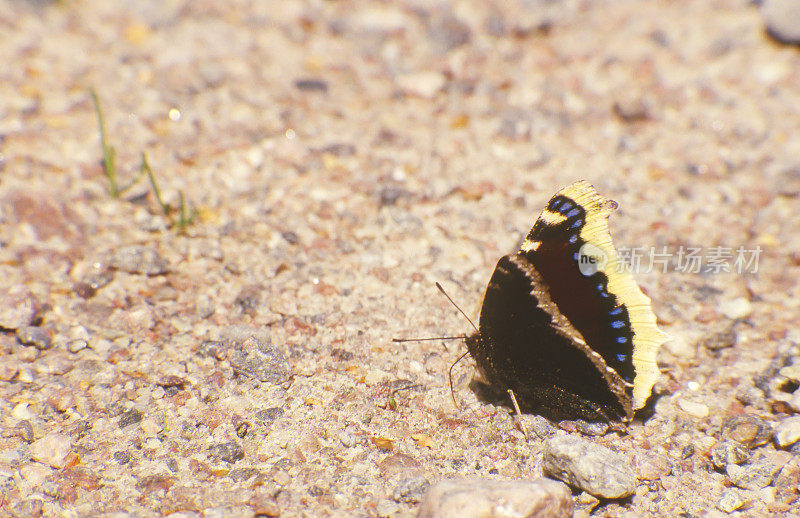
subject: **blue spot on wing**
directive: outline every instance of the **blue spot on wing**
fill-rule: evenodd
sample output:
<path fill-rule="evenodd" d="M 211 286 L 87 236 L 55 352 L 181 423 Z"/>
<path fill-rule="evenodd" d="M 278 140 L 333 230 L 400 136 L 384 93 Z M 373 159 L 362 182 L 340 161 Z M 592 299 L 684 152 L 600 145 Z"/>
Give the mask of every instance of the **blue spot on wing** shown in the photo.
<path fill-rule="evenodd" d="M 618 353 L 617 355 L 616 353 L 616 358 L 619 362 L 623 362 L 626 360 L 627 356 L 627 355 L 622 353 Z"/>
<path fill-rule="evenodd" d="M 578 215 L 580 213 L 580 209 L 576 208 L 575 208 L 565 214 L 567 218 L 571 218 Z M 563 213 L 563 208 L 562 211 Z"/>
<path fill-rule="evenodd" d="M 583 221 L 580 219 L 578 219 L 572 224 L 570 228 L 578 228 L 583 225 Z"/>
<path fill-rule="evenodd" d="M 574 244 L 576 243 L 578 238 L 577 235 L 574 234 L 570 236 L 569 240 L 568 240 L 570 244 Z"/>
<path fill-rule="evenodd" d="M 609 311 L 609 315 L 618 315 L 622 313 L 622 306 L 621 306 Z"/>
<path fill-rule="evenodd" d="M 622 344 L 627 343 L 628 340 L 627 337 L 621 336 L 616 338 L 617 343 Z"/>
<path fill-rule="evenodd" d="M 625 323 L 623 321 L 619 320 L 611 322 L 612 329 L 613 328 L 618 329 L 624 327 Z"/>
<path fill-rule="evenodd" d="M 564 199 L 563 204 L 560 208 L 559 211 L 562 212 L 566 211 L 573 207 L 573 204 L 569 201 L 565 200 Z"/>
<path fill-rule="evenodd" d="M 578 261 L 579 259 L 579 253 L 577 252 L 576 251 L 573 255 L 573 260 Z"/>

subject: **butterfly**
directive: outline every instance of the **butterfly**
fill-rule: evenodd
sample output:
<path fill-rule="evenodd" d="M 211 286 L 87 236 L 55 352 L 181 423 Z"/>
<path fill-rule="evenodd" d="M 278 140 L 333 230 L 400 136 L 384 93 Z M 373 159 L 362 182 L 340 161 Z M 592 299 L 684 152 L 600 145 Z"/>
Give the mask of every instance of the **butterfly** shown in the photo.
<path fill-rule="evenodd" d="M 554 420 L 631 421 L 636 410 L 644 406 L 660 373 L 656 361 L 657 351 L 668 336 L 658 329 L 650 301 L 623 266 L 612 243 L 607 220 L 617 206 L 616 202 L 603 197 L 586 181 L 578 181 L 557 192 L 548 202 L 517 252 L 500 258 L 485 290 L 477 332 L 466 339 L 467 350 L 476 362 L 480 377 L 493 388 L 512 391 L 523 411 L 539 414 Z"/>

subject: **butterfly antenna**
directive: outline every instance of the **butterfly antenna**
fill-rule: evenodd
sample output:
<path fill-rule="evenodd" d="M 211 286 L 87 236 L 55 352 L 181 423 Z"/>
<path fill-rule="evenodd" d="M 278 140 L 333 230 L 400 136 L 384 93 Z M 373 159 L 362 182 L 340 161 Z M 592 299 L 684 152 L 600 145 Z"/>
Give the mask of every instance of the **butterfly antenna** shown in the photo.
<path fill-rule="evenodd" d="M 451 392 L 451 397 L 456 408 L 456 409 L 460 411 L 460 407 L 455 397 L 454 390 L 452 371 L 456 364 L 458 364 L 463 358 L 469 354 L 469 351 L 467 351 L 458 358 L 450 367 L 448 372 L 449 374 L 449 381 Z"/>
<path fill-rule="evenodd" d="M 467 315 L 453 300 L 445 291 L 438 281 L 434 283 L 439 290 L 450 302 L 466 319 L 471 325 L 476 332 L 476 333 L 480 333 L 478 329 L 473 322 Z"/>

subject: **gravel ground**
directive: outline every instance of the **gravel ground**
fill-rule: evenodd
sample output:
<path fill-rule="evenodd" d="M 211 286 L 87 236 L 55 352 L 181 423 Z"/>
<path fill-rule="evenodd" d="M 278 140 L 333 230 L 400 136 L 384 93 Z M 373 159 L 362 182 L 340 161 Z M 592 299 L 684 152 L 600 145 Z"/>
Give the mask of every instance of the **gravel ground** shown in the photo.
<path fill-rule="evenodd" d="M 800 224 L 800 48 L 770 39 L 756 3 L 742 0 L 660 2 L 424 1 L 136 2 L 0 0 L 0 254 L 0 516 L 161 516 L 415 516 L 429 485 L 461 476 L 512 482 L 540 477 L 550 442 L 565 437 L 593 459 L 624 464 L 619 493 L 607 499 L 569 474 L 576 516 L 799 515 L 800 413 Z M 527 441 L 508 408 L 482 401 L 470 387 L 471 360 L 455 366 L 457 410 L 448 389 L 447 369 L 464 350 L 462 341 L 392 343 L 391 338 L 463 334 L 470 326 L 433 287 L 436 280 L 473 316 L 496 260 L 520 241 L 553 191 L 583 177 L 621 205 L 609 223 L 618 248 L 667 251 L 669 260 L 636 274 L 671 340 L 658 355 L 663 373 L 652 406 L 622 434 L 556 429 L 531 415 L 521 419 L 532 432 Z M 97 92 L 121 187 L 137 179 L 145 152 L 164 202 L 175 208 L 184 197 L 191 222 L 182 225 L 175 209 L 165 215 L 145 178 L 117 197 L 110 195 L 90 87 Z M 733 261 L 738 249 L 762 251 L 741 273 Z M 700 273 L 689 270 L 680 251 L 699 250 Z"/>

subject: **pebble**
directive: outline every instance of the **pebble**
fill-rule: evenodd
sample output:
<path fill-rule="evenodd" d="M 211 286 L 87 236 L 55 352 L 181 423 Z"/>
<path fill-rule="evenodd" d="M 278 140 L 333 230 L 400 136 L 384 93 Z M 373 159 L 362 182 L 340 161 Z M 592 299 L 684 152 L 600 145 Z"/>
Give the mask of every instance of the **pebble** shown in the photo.
<path fill-rule="evenodd" d="M 446 83 L 446 79 L 444 75 L 435 71 L 420 71 L 403 74 L 397 77 L 396 84 L 400 91 L 405 94 L 419 97 L 425 99 L 433 99 L 437 93 L 442 90 Z"/>
<path fill-rule="evenodd" d="M 544 445 L 542 468 L 545 475 L 560 480 L 600 498 L 613 499 L 630 496 L 636 489 L 636 479 L 630 461 L 623 456 L 605 447 L 581 438 L 570 436 L 556 436 L 547 440 Z"/>
<path fill-rule="evenodd" d="M 33 498 L 31 499 L 24 500 L 16 504 L 11 510 L 11 516 L 18 518 L 30 518 L 42 516 L 44 507 L 43 501 L 41 499 Z"/>
<path fill-rule="evenodd" d="M 643 453 L 636 456 L 636 477 L 641 480 L 655 481 L 669 474 L 672 468 L 670 461 L 666 456 L 652 453 Z"/>
<path fill-rule="evenodd" d="M 5 357 L 1 363 L 0 361 L 0 381 L 10 381 L 16 377 L 20 370 L 20 363 L 16 361 L 6 358 Z"/>
<path fill-rule="evenodd" d="M 726 513 L 731 513 L 742 508 L 749 503 L 749 500 L 742 496 L 741 491 L 734 489 L 727 489 L 722 495 L 716 505 L 716 508 Z"/>
<path fill-rule="evenodd" d="M 780 448 L 787 448 L 800 441 L 800 416 L 793 416 L 783 420 L 777 425 L 773 431 L 773 439 L 776 445 Z"/>
<path fill-rule="evenodd" d="M 556 434 L 558 430 L 551 422 L 542 416 L 534 415 L 528 423 L 527 427 L 529 431 L 540 439 L 544 440 Z"/>
<path fill-rule="evenodd" d="M 721 302 L 717 308 L 719 312 L 727 318 L 733 320 L 746 318 L 752 311 L 752 305 L 746 298 L 740 297 L 735 299 Z"/>
<path fill-rule="evenodd" d="M 769 34 L 779 42 L 793 44 L 800 44 L 800 6 L 796 0 L 763 0 L 761 7 L 761 14 Z"/>
<path fill-rule="evenodd" d="M 757 490 L 769 486 L 782 467 L 762 460 L 755 463 L 744 466 L 733 464 L 727 466 L 726 472 L 732 484 L 743 489 Z"/>
<path fill-rule="evenodd" d="M 701 340 L 701 345 L 707 349 L 712 350 L 718 350 L 731 347 L 735 345 L 737 341 L 737 334 L 733 328 L 727 330 L 715 333 Z"/>
<path fill-rule="evenodd" d="M 69 352 L 74 354 L 88 347 L 88 341 L 84 339 L 71 339 L 67 344 L 67 349 Z"/>
<path fill-rule="evenodd" d="M 169 270 L 169 265 L 167 261 L 160 256 L 156 250 L 151 247 L 137 245 L 133 245 L 122 248 L 116 252 L 109 264 L 115 269 L 129 273 L 151 276 L 166 274 Z"/>
<path fill-rule="evenodd" d="M 34 321 L 39 305 L 32 292 L 25 285 L 17 285 L 4 290 L 0 290 L 0 328 L 9 329 L 17 329 L 29 325 Z"/>
<path fill-rule="evenodd" d="M 16 329 L 16 335 L 21 344 L 28 346 L 33 346 L 40 350 L 46 350 L 52 348 L 52 340 L 48 333 L 43 328 L 36 326 L 24 326 Z"/>
<path fill-rule="evenodd" d="M 229 360 L 232 367 L 237 374 L 244 375 L 255 378 L 262 382 L 267 382 L 280 385 L 290 379 L 291 375 L 289 364 L 280 350 L 270 342 L 259 340 L 254 337 L 249 337 L 244 343 L 241 349 L 234 350 L 231 354 Z"/>
<path fill-rule="evenodd" d="M 754 415 L 742 415 L 729 418 L 723 423 L 721 432 L 723 437 L 736 441 L 752 449 L 756 447 L 768 443 L 772 435 L 772 428 L 769 422 L 761 418 Z"/>
<path fill-rule="evenodd" d="M 141 422 L 143 417 L 142 413 L 136 408 L 131 409 L 122 413 L 119 423 L 119 428 L 123 429 L 130 425 Z"/>
<path fill-rule="evenodd" d="M 688 399 L 680 398 L 677 402 L 677 406 L 683 411 L 691 416 L 698 418 L 706 418 L 709 414 L 709 410 L 708 406 L 702 403 L 693 401 Z"/>
<path fill-rule="evenodd" d="M 422 476 L 406 478 L 399 481 L 392 491 L 392 499 L 400 503 L 415 504 L 419 503 L 430 486 L 429 480 Z"/>
<path fill-rule="evenodd" d="M 744 446 L 737 442 L 728 440 L 719 442 L 710 449 L 710 456 L 712 464 L 718 471 L 724 471 L 729 464 L 733 464 L 738 465 L 743 464 L 749 461 L 752 455 L 750 451 Z"/>
<path fill-rule="evenodd" d="M 21 420 L 15 427 L 13 431 L 15 436 L 16 435 L 22 438 L 25 442 L 29 443 L 33 442 L 34 438 L 34 433 L 32 425 L 29 420 Z"/>
<path fill-rule="evenodd" d="M 573 513 L 573 500 L 569 488 L 560 482 L 541 478 L 534 480 L 499 480 L 474 477 L 444 480 L 431 487 L 424 496 L 418 510 L 417 518 L 431 518 L 449 516 L 464 518 L 489 518 L 499 516 L 528 516 L 571 517 Z"/>
<path fill-rule="evenodd" d="M 33 459 L 58 469 L 65 467 L 67 457 L 71 451 L 72 444 L 69 436 L 58 433 L 51 433 L 34 442 L 30 446 L 30 452 Z"/>
<path fill-rule="evenodd" d="M 232 464 L 244 458 L 245 454 L 241 446 L 236 441 L 228 441 L 228 442 L 211 445 L 208 449 L 208 456 L 211 458 L 221 460 Z"/>

